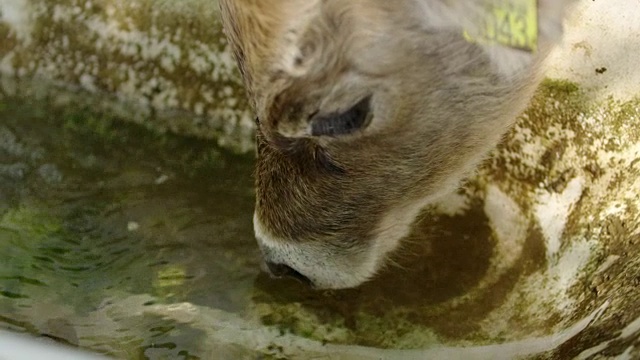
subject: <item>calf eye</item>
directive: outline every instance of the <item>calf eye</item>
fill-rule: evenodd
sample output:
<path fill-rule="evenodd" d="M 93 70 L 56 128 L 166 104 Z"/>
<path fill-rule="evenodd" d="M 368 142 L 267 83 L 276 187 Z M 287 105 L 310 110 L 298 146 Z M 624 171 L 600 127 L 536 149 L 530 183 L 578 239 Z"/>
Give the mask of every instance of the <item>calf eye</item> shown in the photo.
<path fill-rule="evenodd" d="M 311 118 L 311 136 L 337 136 L 350 134 L 365 127 L 369 123 L 371 118 L 370 113 L 370 103 L 371 97 L 369 96 L 360 101 L 354 106 L 345 112 L 319 115 L 319 114 Z"/>

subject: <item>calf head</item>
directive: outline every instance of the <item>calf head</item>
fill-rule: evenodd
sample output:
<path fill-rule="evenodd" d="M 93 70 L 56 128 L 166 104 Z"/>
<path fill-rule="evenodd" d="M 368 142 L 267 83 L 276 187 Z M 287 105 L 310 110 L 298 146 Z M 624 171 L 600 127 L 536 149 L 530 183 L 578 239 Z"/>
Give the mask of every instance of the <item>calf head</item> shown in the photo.
<path fill-rule="evenodd" d="M 257 116 L 257 148 L 255 233 L 269 269 L 277 275 L 293 275 L 319 288 L 342 288 L 356 286 L 373 276 L 407 232 L 422 208 L 449 191 L 494 147 L 525 106 L 539 79 L 539 63 L 561 32 L 562 9 L 567 1 L 538 0 L 536 49 L 525 50 L 479 41 L 484 20 L 492 10 L 476 1 L 420 0 L 220 0 L 224 26 L 243 75 L 249 97 Z"/>

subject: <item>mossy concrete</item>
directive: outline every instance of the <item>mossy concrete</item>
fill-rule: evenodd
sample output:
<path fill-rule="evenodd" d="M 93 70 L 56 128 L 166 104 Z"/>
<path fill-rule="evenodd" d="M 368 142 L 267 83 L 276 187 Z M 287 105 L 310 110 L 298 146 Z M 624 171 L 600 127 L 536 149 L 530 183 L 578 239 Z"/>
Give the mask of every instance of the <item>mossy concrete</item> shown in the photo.
<path fill-rule="evenodd" d="M 65 103 L 78 101 L 100 107 L 109 107 L 134 121 L 148 123 L 155 127 L 179 133 L 217 139 L 221 145 L 240 151 L 250 150 L 253 125 L 242 85 L 219 22 L 217 1 L 193 0 L 170 1 L 162 0 L 139 0 L 125 1 L 103 0 L 3 0 L 0 4 L 0 74 L 3 79 L 2 91 L 11 93 L 21 89 L 30 97 L 39 94 Z M 16 79 L 37 79 L 16 87 Z M 66 95 L 60 94 L 59 84 L 64 86 Z"/>

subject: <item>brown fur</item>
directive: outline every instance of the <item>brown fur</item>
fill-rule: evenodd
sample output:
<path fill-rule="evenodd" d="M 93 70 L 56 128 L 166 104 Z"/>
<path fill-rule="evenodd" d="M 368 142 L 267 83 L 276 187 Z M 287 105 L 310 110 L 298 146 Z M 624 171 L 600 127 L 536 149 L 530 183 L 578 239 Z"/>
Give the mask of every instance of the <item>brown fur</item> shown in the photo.
<path fill-rule="evenodd" d="M 562 13 L 545 7 L 557 6 L 557 2 L 540 1 L 540 51 L 535 56 L 516 50 L 470 43 L 462 37 L 463 29 L 472 30 L 483 11 L 474 1 L 421 0 L 221 0 L 223 20 L 259 120 L 258 145 L 256 223 L 259 228 L 259 241 L 268 261 L 287 264 L 307 277 L 319 287 L 352 287 L 370 277 L 384 260 L 384 255 L 394 248 L 421 207 L 455 187 L 458 181 L 473 168 L 498 141 L 525 106 L 540 78 L 539 64 L 558 37 Z M 310 116 L 344 110 L 369 94 L 372 98 L 373 121 L 369 127 L 355 134 L 332 138 L 311 136 L 308 131 Z"/>

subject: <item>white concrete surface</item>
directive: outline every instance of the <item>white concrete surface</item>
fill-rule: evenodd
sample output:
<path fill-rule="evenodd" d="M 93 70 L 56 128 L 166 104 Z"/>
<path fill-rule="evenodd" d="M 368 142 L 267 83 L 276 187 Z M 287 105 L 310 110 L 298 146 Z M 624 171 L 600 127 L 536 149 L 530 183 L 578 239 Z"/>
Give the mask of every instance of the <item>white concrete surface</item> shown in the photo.
<path fill-rule="evenodd" d="M 578 2 L 575 10 L 566 23 L 566 33 L 563 45 L 552 55 L 548 62 L 550 77 L 565 79 L 578 83 L 601 100 L 612 96 L 620 101 L 640 96 L 640 0 L 587 0 Z M 606 70 L 600 74 L 596 72 L 596 68 L 600 71 Z"/>

